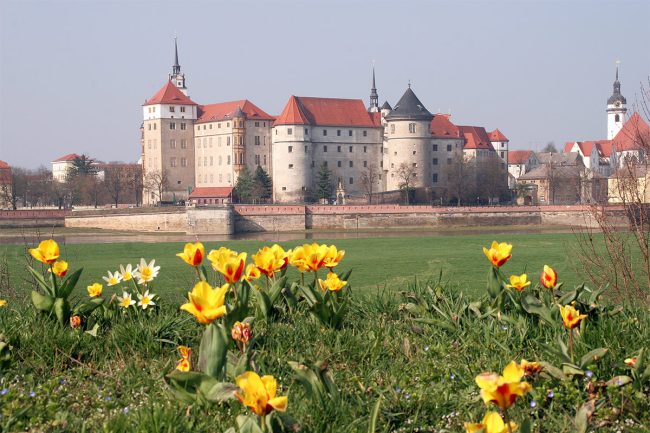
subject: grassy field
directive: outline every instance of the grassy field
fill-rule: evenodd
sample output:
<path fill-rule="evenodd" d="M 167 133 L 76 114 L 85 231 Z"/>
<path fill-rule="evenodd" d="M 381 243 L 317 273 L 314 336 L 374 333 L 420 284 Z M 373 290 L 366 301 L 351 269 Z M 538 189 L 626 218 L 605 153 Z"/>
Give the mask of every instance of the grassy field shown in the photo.
<path fill-rule="evenodd" d="M 361 292 L 398 291 L 416 278 L 420 280 L 437 279 L 440 272 L 448 286 L 458 289 L 469 295 L 481 294 L 485 286 L 485 258 L 481 247 L 488 246 L 494 240 L 511 242 L 514 246 L 513 260 L 504 267 L 506 274 L 527 272 L 530 279 L 537 281 L 544 264 L 553 266 L 567 286 L 582 283 L 582 276 L 575 270 L 580 269 L 571 252 L 575 242 L 574 234 L 509 234 L 500 236 L 479 234 L 452 236 L 420 237 L 386 237 L 350 239 L 318 239 L 319 242 L 333 243 L 340 249 L 346 249 L 346 257 L 339 269 L 354 269 L 351 283 L 354 289 Z M 183 262 L 174 255 L 184 247 L 182 243 L 104 243 L 100 244 L 78 244 L 62 245 L 62 257 L 68 261 L 72 269 L 84 267 L 80 288 L 102 279 L 108 270 L 115 271 L 120 264 L 137 263 L 141 257 L 155 259 L 161 270 L 155 286 L 159 294 L 184 296 L 190 287 L 192 275 L 187 273 Z M 25 293 L 29 285 L 25 280 L 26 246 L 5 245 L 0 247 L 0 257 L 6 257 L 10 280 L 19 293 Z M 224 246 L 253 254 L 262 246 L 272 242 L 250 241 L 229 241 L 225 242 L 205 242 L 206 251 Z M 299 241 L 281 242 L 282 247 L 290 248 L 303 243 Z"/>

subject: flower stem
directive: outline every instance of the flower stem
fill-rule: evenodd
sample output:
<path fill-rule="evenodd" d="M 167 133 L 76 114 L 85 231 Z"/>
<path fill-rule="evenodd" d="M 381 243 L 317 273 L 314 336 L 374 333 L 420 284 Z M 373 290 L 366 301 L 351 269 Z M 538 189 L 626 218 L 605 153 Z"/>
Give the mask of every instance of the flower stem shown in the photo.
<path fill-rule="evenodd" d="M 504 420 L 508 430 L 508 433 L 513 433 L 512 429 L 508 415 L 507 410 L 504 410 Z"/>
<path fill-rule="evenodd" d="M 573 329 L 569 329 L 569 346 L 570 356 L 573 363 L 574 358 L 573 339 Z"/>

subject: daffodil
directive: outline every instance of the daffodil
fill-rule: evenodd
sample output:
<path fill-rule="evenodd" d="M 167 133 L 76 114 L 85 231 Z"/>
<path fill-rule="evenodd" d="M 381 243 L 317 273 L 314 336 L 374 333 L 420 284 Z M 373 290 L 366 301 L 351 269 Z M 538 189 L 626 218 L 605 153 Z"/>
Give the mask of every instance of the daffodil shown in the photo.
<path fill-rule="evenodd" d="M 529 392 L 532 388 L 530 384 L 521 380 L 525 373 L 524 369 L 513 360 L 505 368 L 502 375 L 490 372 L 478 375 L 475 380 L 481 391 L 480 393 L 483 400 L 486 404 L 492 403 L 504 410 L 508 409 L 515 401 L 517 397 L 522 396 Z"/>
<path fill-rule="evenodd" d="M 181 306 L 180 309 L 186 311 L 195 316 L 198 322 L 202 324 L 208 324 L 228 313 L 224 304 L 229 285 L 225 284 L 219 288 L 212 288 L 206 281 L 200 281 L 194 287 L 192 291 L 188 293 L 188 302 Z"/>
<path fill-rule="evenodd" d="M 486 433 L 504 433 L 515 432 L 518 427 L 516 423 L 510 421 L 510 430 L 498 412 L 487 412 L 481 423 L 465 423 L 464 425 L 467 433 L 481 432 Z"/>
<path fill-rule="evenodd" d="M 328 290 L 337 292 L 341 290 L 347 283 L 347 282 L 339 279 L 338 275 L 333 272 L 329 272 L 325 280 L 318 279 L 319 284 L 322 290 Z"/>
<path fill-rule="evenodd" d="M 494 240 L 489 250 L 483 246 L 483 251 L 486 256 L 495 267 L 500 267 L 508 261 L 511 257 L 512 244 L 504 243 L 506 242 L 498 243 Z"/>
<path fill-rule="evenodd" d="M 151 306 L 155 305 L 156 304 L 152 301 L 156 295 L 154 294 L 150 294 L 148 290 L 143 294 L 138 294 L 137 296 L 139 300 L 137 304 L 139 306 L 144 310 Z"/>
<path fill-rule="evenodd" d="M 213 250 L 209 253 L 208 257 L 214 269 L 222 274 L 228 283 L 235 283 L 240 280 L 244 272 L 247 253 L 238 253 L 223 247 L 218 250 Z"/>
<path fill-rule="evenodd" d="M 540 277 L 541 283 L 545 288 L 552 289 L 556 286 L 557 282 L 557 275 L 556 271 L 552 268 L 544 264 L 544 270 Z"/>
<path fill-rule="evenodd" d="M 47 264 L 51 264 L 55 262 L 59 257 L 60 253 L 58 244 L 53 240 L 45 240 L 40 242 L 37 248 L 33 249 L 29 249 L 30 254 L 37 260 L 43 263 Z"/>
<path fill-rule="evenodd" d="M 253 264 L 248 264 L 244 273 L 243 280 L 250 282 L 254 279 L 257 279 L 261 277 L 261 273 L 258 267 Z"/>
<path fill-rule="evenodd" d="M 276 397 L 277 387 L 277 382 L 272 376 L 268 375 L 260 377 L 256 372 L 248 371 L 236 378 L 236 384 L 243 393 L 235 392 L 235 396 L 246 406 L 259 416 L 264 416 L 274 410 L 283 412 L 287 409 L 288 399 L 286 396 Z"/>
<path fill-rule="evenodd" d="M 161 266 L 155 266 L 155 259 L 148 263 L 142 257 L 140 262 L 134 274 L 134 276 L 138 278 L 138 284 L 146 284 L 152 281 L 157 276 Z"/>
<path fill-rule="evenodd" d="M 133 300 L 130 294 L 124 291 L 122 297 L 117 298 L 119 302 L 118 305 L 121 307 L 126 309 L 135 304 L 136 302 L 137 301 Z"/>
<path fill-rule="evenodd" d="M 116 285 L 120 283 L 122 279 L 122 275 L 117 271 L 113 272 L 112 274 L 109 270 L 108 272 L 108 276 L 106 276 L 102 277 L 104 281 L 106 281 L 108 287 Z"/>
<path fill-rule="evenodd" d="M 259 271 L 269 277 L 273 277 L 274 273 L 285 268 L 287 263 L 287 259 L 286 252 L 278 245 L 276 244 L 271 247 L 265 246 L 252 256 L 252 260 Z"/>
<path fill-rule="evenodd" d="M 331 245 L 327 250 L 327 252 L 323 261 L 323 266 L 330 269 L 338 265 L 343 258 L 345 254 L 345 250 L 337 250 L 337 246 Z"/>
<path fill-rule="evenodd" d="M 127 264 L 126 268 L 122 265 L 120 265 L 120 274 L 122 281 L 128 281 L 132 279 L 133 277 L 133 271 L 132 266 L 131 264 Z"/>
<path fill-rule="evenodd" d="M 510 284 L 507 285 L 508 288 L 513 288 L 520 292 L 524 290 L 527 286 L 531 285 L 531 282 L 527 280 L 527 274 L 522 274 L 519 276 L 515 275 L 511 275 L 510 278 Z"/>
<path fill-rule="evenodd" d="M 179 257 L 184 261 L 191 266 L 195 267 L 200 265 L 205 255 L 204 245 L 200 242 L 196 242 L 194 243 L 187 243 L 184 247 L 184 251 L 175 255 Z"/>
<path fill-rule="evenodd" d="M 98 283 L 94 283 L 91 285 L 87 286 L 87 291 L 89 296 L 94 298 L 97 297 L 101 296 L 103 289 L 102 285 Z"/>
<path fill-rule="evenodd" d="M 57 260 L 48 271 L 53 272 L 56 276 L 63 277 L 67 274 L 68 270 L 68 263 L 65 261 L 61 260 Z"/>
<path fill-rule="evenodd" d="M 7 305 L 7 301 L 3 299 L 0 299 L 0 307 L 5 307 Z"/>
<path fill-rule="evenodd" d="M 581 321 L 588 317 L 585 315 L 581 315 L 579 311 L 575 309 L 572 305 L 566 305 L 564 306 L 559 306 L 564 326 L 568 329 L 573 329 L 579 325 Z"/>

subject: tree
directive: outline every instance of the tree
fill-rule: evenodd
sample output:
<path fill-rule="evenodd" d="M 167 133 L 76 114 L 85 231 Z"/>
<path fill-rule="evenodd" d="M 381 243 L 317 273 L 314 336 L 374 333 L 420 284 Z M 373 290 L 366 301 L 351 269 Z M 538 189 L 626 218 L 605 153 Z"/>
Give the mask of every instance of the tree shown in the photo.
<path fill-rule="evenodd" d="M 546 145 L 542 150 L 542 152 L 554 153 L 558 153 L 558 151 L 553 141 L 551 141 L 546 144 Z"/>
<path fill-rule="evenodd" d="M 90 158 L 84 154 L 75 157 L 70 168 L 67 173 L 67 178 L 73 178 L 79 176 L 96 175 L 97 171 L 94 164 L 94 160 Z"/>
<path fill-rule="evenodd" d="M 444 171 L 443 175 L 446 175 L 447 185 L 447 196 L 450 201 L 455 199 L 459 207 L 464 203 L 470 203 L 476 196 L 476 162 L 474 158 L 468 158 L 461 152 L 457 152 L 453 156 L 444 167 Z"/>
<path fill-rule="evenodd" d="M 417 174 L 415 167 L 404 162 L 394 171 L 400 181 L 399 188 L 404 191 L 405 203 L 408 206 L 410 202 L 410 197 L 413 183 Z"/>
<path fill-rule="evenodd" d="M 327 200 L 329 201 L 332 195 L 332 191 L 333 187 L 332 182 L 332 172 L 328 168 L 324 161 L 319 168 L 317 183 L 317 194 L 319 200 Z"/>
<path fill-rule="evenodd" d="M 489 155 L 487 160 L 477 167 L 477 195 L 487 199 L 488 204 L 492 204 L 494 199 L 498 200 L 508 195 L 508 173 L 504 163 L 499 156 L 495 153 Z"/>
<path fill-rule="evenodd" d="M 124 164 L 111 164 L 110 166 L 106 165 L 104 172 L 104 185 L 111 198 L 116 209 L 119 203 L 120 198 L 128 187 L 129 171 L 129 167 Z"/>
<path fill-rule="evenodd" d="M 158 202 L 162 201 L 163 193 L 168 187 L 168 176 L 165 170 L 160 171 L 154 170 L 153 171 L 147 172 L 144 178 L 144 188 L 150 196 L 152 201 L 156 201 Z"/>
<path fill-rule="evenodd" d="M 136 207 L 139 207 L 142 202 L 143 197 L 144 179 L 143 180 L 142 166 L 137 164 L 131 166 L 128 174 L 127 183 L 134 194 L 134 198 Z"/>
<path fill-rule="evenodd" d="M 379 172 L 377 168 L 374 164 L 370 164 L 362 171 L 361 175 L 361 179 L 362 185 L 368 196 L 368 203 L 372 205 L 372 197 L 375 185 L 376 185 L 379 179 Z"/>
<path fill-rule="evenodd" d="M 248 203 L 252 200 L 255 187 L 255 179 L 248 168 L 245 166 L 240 172 L 237 179 L 233 192 L 237 199 L 241 203 Z"/>
<path fill-rule="evenodd" d="M 266 201 L 270 200 L 272 197 L 273 189 L 273 185 L 272 180 L 268 173 L 260 166 L 258 165 L 255 172 L 255 180 L 254 195 L 259 199 Z"/>

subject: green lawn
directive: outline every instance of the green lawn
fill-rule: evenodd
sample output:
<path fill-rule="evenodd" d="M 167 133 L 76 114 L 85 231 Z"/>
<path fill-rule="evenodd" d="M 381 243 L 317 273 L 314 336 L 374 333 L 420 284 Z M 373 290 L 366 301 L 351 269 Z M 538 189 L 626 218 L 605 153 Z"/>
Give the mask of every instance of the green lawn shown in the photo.
<path fill-rule="evenodd" d="M 346 251 L 346 255 L 338 270 L 353 269 L 351 284 L 353 289 L 364 292 L 382 290 L 398 291 L 416 277 L 420 280 L 437 279 L 441 270 L 447 284 L 474 296 L 481 293 L 485 285 L 487 262 L 482 250 L 482 246 L 488 246 L 492 240 L 505 241 L 514 244 L 513 257 L 503 268 L 506 274 L 527 272 L 533 281 L 537 281 L 544 263 L 554 267 L 565 284 L 574 285 L 582 282 L 582 276 L 577 274 L 578 264 L 570 252 L 576 241 L 574 234 L 508 234 L 499 236 L 479 234 L 429 237 L 387 237 L 348 239 L 318 239 L 319 242 L 333 243 Z M 79 288 L 96 281 L 103 282 L 101 278 L 109 270 L 116 270 L 120 264 L 137 263 L 141 257 L 151 260 L 155 258 L 161 269 L 155 288 L 158 293 L 184 295 L 190 287 L 193 276 L 190 268 L 174 255 L 182 250 L 183 243 L 103 243 L 99 244 L 87 244 L 61 245 L 62 257 L 70 263 L 71 269 L 85 267 Z M 26 262 L 26 246 L 5 245 L 0 247 L 0 257 L 6 255 L 11 284 L 23 293 L 28 286 L 23 269 Z M 252 241 L 205 242 L 206 251 L 223 246 L 253 254 L 262 246 L 272 242 Z M 281 242 L 283 247 L 290 248 L 303 242 Z"/>

